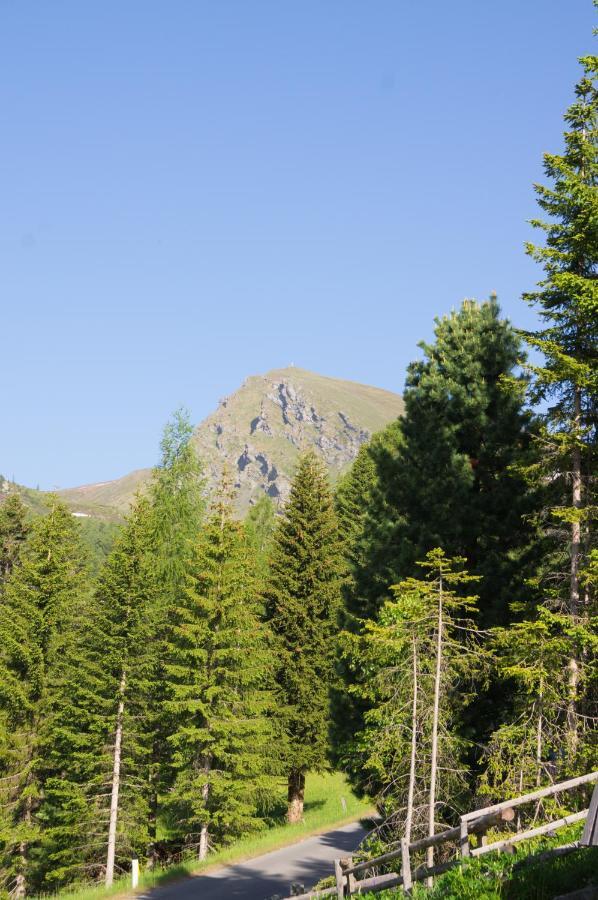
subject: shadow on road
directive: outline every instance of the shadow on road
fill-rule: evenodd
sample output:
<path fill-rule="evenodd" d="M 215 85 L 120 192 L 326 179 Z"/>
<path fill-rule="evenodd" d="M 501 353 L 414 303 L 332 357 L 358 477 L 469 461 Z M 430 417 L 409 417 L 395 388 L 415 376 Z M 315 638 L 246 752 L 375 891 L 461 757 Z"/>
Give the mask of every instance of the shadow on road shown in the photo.
<path fill-rule="evenodd" d="M 226 866 L 211 873 L 196 876 L 159 887 L 145 895 L 150 900 L 227 900 L 231 898 L 244 898 L 248 900 L 267 900 L 274 895 L 289 896 L 291 883 L 298 882 L 308 890 L 321 879 L 333 874 L 333 859 L 353 852 L 367 832 L 359 822 L 336 830 L 306 839 L 298 843 L 240 864 Z"/>

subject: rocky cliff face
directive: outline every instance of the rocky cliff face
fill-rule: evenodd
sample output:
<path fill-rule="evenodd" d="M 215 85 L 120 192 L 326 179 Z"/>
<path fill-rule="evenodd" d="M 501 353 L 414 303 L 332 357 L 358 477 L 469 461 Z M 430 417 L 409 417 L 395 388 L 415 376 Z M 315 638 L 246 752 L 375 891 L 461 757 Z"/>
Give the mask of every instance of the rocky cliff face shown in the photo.
<path fill-rule="evenodd" d="M 299 454 L 311 447 L 323 458 L 334 480 L 354 459 L 362 443 L 402 412 L 402 401 L 399 395 L 372 387 L 325 377 L 293 367 L 248 378 L 234 394 L 222 400 L 216 410 L 197 426 L 193 439 L 204 463 L 210 487 L 217 483 L 225 466 L 236 484 L 238 509 L 241 514 L 265 492 L 279 505 L 286 500 Z M 60 492 L 74 507 L 86 512 L 93 504 L 125 510 L 132 497 L 132 486 L 138 487 L 149 475 L 149 470 L 139 470 L 129 476 L 107 483 L 76 488 Z"/>
<path fill-rule="evenodd" d="M 264 492 L 278 502 L 286 501 L 298 455 L 308 449 L 314 449 L 324 460 L 334 479 L 355 457 L 362 443 L 402 411 L 402 401 L 398 395 L 375 388 L 323 377 L 292 367 L 248 378 L 238 391 L 221 402 L 217 410 L 197 427 L 194 438 L 199 452 L 207 466 L 210 483 L 217 481 L 225 464 L 232 474 L 237 488 L 239 509 L 244 510 Z"/>

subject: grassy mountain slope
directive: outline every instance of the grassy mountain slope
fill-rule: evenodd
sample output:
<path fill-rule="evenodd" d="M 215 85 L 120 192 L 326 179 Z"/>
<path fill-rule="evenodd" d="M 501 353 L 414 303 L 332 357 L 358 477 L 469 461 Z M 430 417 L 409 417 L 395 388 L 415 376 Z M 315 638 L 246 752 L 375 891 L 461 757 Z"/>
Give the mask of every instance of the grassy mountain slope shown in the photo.
<path fill-rule="evenodd" d="M 280 503 L 286 499 L 299 452 L 314 448 L 325 461 L 334 480 L 354 459 L 361 444 L 402 412 L 403 404 L 400 395 L 374 387 L 327 377 L 294 367 L 288 367 L 248 378 L 236 392 L 221 401 L 217 409 L 196 427 L 193 439 L 204 462 L 210 487 L 217 482 L 225 464 L 232 474 L 236 485 L 238 510 L 241 514 L 264 492 Z M 128 507 L 135 493 L 149 477 L 149 469 L 139 469 L 117 480 L 58 491 L 75 510 L 97 516 L 122 515 Z"/>

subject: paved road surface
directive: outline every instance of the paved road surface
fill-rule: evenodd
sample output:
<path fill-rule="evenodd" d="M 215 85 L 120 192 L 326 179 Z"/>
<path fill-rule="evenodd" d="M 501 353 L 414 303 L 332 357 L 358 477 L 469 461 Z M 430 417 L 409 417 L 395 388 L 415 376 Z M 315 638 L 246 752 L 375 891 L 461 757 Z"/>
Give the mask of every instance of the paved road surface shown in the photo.
<path fill-rule="evenodd" d="M 283 897 L 289 896 L 291 882 L 301 882 L 307 891 L 322 878 L 333 874 L 333 860 L 338 857 L 348 855 L 355 849 L 366 833 L 360 823 L 353 823 L 336 830 L 306 839 L 291 846 L 262 855 L 246 862 L 224 867 L 204 875 L 198 875 L 159 887 L 144 896 L 153 900 L 230 900 L 237 897 L 246 900 L 266 900 L 277 894 Z"/>

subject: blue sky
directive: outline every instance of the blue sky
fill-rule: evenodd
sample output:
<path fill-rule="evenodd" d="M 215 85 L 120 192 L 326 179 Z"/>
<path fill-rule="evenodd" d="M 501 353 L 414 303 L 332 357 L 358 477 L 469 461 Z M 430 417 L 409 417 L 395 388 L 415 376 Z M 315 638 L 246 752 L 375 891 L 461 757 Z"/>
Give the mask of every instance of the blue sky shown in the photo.
<path fill-rule="evenodd" d="M 0 173 L 0 376 L 1 380 L 0 471 L 24 484 L 49 488 L 112 478 L 155 461 L 161 428 L 173 409 L 183 403 L 197 422 L 248 375 L 293 363 L 323 373 L 401 391 L 407 362 L 418 354 L 416 342 L 431 335 L 434 319 L 467 297 L 483 298 L 496 289 L 506 314 L 518 325 L 530 325 L 534 317 L 518 297 L 540 274 L 522 250 L 536 211 L 531 183 L 542 178 L 541 153 L 561 148 L 562 117 L 578 77 L 577 57 L 594 50 L 592 0 L 454 0 L 360 0 L 75 0 L 0 0 Z"/>

